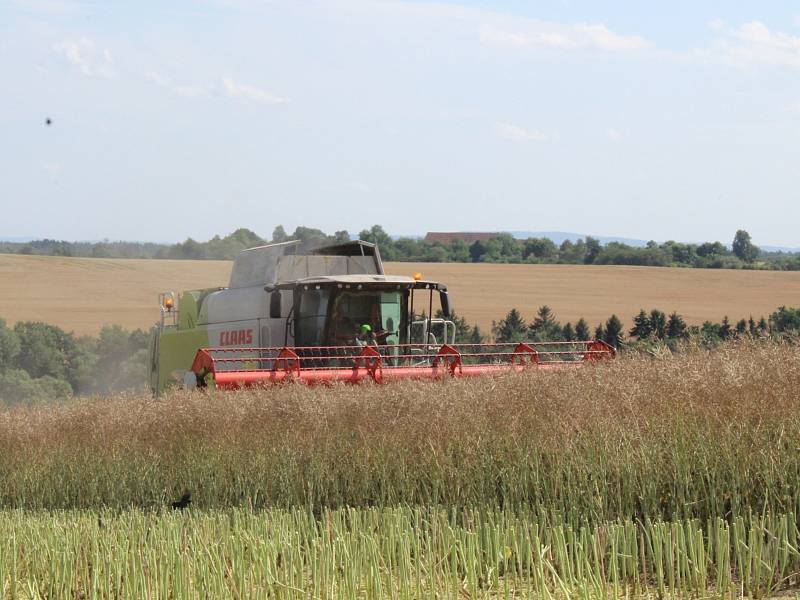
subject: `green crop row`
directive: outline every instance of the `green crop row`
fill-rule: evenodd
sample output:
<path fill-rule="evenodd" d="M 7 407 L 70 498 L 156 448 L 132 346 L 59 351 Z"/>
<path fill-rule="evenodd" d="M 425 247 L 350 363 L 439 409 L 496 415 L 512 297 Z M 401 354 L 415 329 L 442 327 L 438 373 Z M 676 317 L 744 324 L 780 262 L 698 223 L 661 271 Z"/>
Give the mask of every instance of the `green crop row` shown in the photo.
<path fill-rule="evenodd" d="M 423 508 L 325 510 L 318 519 L 302 509 L 255 512 L 246 510 L 168 513 L 89 511 L 44 513 L 13 511 L 0 512 L 0 598 L 399 598 L 597 598 L 657 595 L 736 597 L 764 595 L 798 585 L 800 533 L 793 515 L 726 520 L 634 523 L 628 520 L 578 528 L 528 513 L 485 510 L 451 511 Z"/>

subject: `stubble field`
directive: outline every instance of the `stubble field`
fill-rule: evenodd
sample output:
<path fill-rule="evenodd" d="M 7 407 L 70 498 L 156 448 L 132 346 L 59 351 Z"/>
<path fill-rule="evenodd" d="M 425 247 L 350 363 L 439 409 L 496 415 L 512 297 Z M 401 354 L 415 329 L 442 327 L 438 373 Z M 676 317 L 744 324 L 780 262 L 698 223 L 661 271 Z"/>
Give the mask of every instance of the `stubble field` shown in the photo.
<path fill-rule="evenodd" d="M 698 324 L 707 319 L 717 321 L 727 314 L 732 319 L 766 316 L 780 305 L 798 305 L 800 297 L 800 273 L 608 266 L 387 263 L 386 273 L 405 275 L 421 272 L 425 277 L 445 282 L 450 288 L 454 309 L 487 332 L 492 320 L 502 318 L 510 308 L 518 308 L 529 318 L 541 304 L 548 304 L 562 323 L 584 317 L 592 326 L 616 313 L 627 325 L 641 307 L 680 312 L 689 324 Z M 225 261 L 174 261 L 89 259 L 0 255 L 0 317 L 12 323 L 18 320 L 42 320 L 82 334 L 95 334 L 104 324 L 118 324 L 128 328 L 147 328 L 158 318 L 157 295 L 161 292 L 227 285 L 232 263 Z"/>

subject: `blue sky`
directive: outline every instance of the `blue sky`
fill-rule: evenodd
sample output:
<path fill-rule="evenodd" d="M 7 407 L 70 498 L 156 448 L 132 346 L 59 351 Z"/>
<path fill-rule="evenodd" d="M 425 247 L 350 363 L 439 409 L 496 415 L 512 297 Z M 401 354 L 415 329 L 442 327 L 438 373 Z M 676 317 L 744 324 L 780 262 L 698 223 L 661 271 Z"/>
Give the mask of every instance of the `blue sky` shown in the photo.
<path fill-rule="evenodd" d="M 736 229 L 747 228 L 757 243 L 800 247 L 800 6 L 795 2 L 618 2 L 556 0 L 539 2 L 472 0 L 441 2 L 378 0 L 275 1 L 221 0 L 170 2 L 75 2 L 68 0 L 0 0 L 0 238 L 28 236 L 80 239 L 180 240 L 190 236 L 200 240 L 244 226 L 267 236 L 277 224 L 356 232 L 376 222 L 397 234 L 442 230 L 551 230 L 662 240 L 731 240 Z"/>

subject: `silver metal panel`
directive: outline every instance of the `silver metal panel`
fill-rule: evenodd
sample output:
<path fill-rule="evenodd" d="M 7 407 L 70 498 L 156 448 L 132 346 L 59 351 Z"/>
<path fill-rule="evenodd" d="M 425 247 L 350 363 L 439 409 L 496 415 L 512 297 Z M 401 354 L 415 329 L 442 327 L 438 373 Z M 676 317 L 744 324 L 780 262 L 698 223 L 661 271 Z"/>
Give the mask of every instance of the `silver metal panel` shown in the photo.
<path fill-rule="evenodd" d="M 207 314 L 207 323 L 220 323 L 240 321 L 269 317 L 269 295 L 261 286 L 222 290 L 211 294 L 206 298 Z"/>
<path fill-rule="evenodd" d="M 283 256 L 278 259 L 275 277 L 275 282 L 285 282 L 306 277 L 308 272 L 307 256 Z"/>
<path fill-rule="evenodd" d="M 240 252 L 235 259 L 231 275 L 229 288 L 236 289 L 285 282 L 316 276 L 354 275 L 382 274 L 382 266 L 377 256 L 307 255 L 284 254 L 295 251 L 296 241 L 254 248 Z"/>
<path fill-rule="evenodd" d="M 377 268 L 375 259 L 370 256 L 355 256 L 353 257 L 347 257 L 347 269 L 346 274 L 356 275 L 361 274 L 382 274 L 382 270 Z M 340 274 L 338 273 L 330 273 L 333 274 Z"/>
<path fill-rule="evenodd" d="M 309 256 L 307 259 L 307 268 L 309 277 L 330 275 L 335 274 L 343 274 L 347 272 L 347 257 L 339 256 Z"/>
<path fill-rule="evenodd" d="M 236 256 L 230 279 L 230 288 L 238 288 L 275 283 L 276 279 L 278 262 L 285 252 L 290 251 L 297 242 L 290 242 L 278 244 L 249 249 L 241 252 Z"/>

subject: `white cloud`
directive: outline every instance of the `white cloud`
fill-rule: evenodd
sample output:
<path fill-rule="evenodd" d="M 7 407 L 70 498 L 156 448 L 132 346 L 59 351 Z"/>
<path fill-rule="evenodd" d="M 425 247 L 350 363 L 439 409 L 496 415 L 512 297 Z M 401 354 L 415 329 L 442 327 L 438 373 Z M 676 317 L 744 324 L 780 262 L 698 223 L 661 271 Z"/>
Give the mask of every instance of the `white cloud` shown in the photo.
<path fill-rule="evenodd" d="M 43 165 L 44 170 L 51 175 L 56 175 L 60 174 L 63 170 L 63 166 L 59 163 L 47 163 Z"/>
<path fill-rule="evenodd" d="M 150 72 L 145 74 L 146 78 L 158 86 L 168 90 L 172 93 L 179 96 L 190 98 L 203 96 L 208 94 L 208 89 L 198 86 L 191 86 L 175 84 L 171 78 L 164 76 L 157 72 Z"/>
<path fill-rule="evenodd" d="M 608 138 L 613 141 L 620 141 L 623 137 L 623 133 L 618 130 L 613 128 L 609 128 L 606 132 Z"/>
<path fill-rule="evenodd" d="M 116 76 L 114 61 L 108 49 L 99 48 L 95 42 L 87 38 L 81 38 L 77 40 L 70 40 L 55 44 L 52 48 L 54 52 L 80 73 L 88 77 L 96 77 L 110 79 Z"/>
<path fill-rule="evenodd" d="M 787 109 L 789 112 L 796 113 L 800 114 L 800 102 L 788 106 Z"/>
<path fill-rule="evenodd" d="M 543 141 L 547 140 L 547 136 L 542 131 L 527 129 L 516 125 L 505 123 L 496 123 L 495 128 L 497 133 L 506 138 L 521 141 Z"/>
<path fill-rule="evenodd" d="M 735 28 L 723 28 L 720 32 L 720 37 L 716 39 L 710 48 L 697 51 L 697 55 L 706 60 L 719 60 L 738 67 L 767 66 L 800 68 L 800 38 L 787 33 L 772 30 L 760 21 L 752 21 Z"/>
<path fill-rule="evenodd" d="M 233 98 L 243 99 L 265 104 L 285 104 L 289 102 L 288 98 L 279 96 L 269 91 L 252 85 L 240 83 L 235 81 L 229 77 L 224 77 L 222 81 L 224 88 L 226 94 Z"/>
<path fill-rule="evenodd" d="M 514 30 L 494 28 L 484 28 L 480 33 L 480 40 L 483 44 L 523 49 L 590 50 L 617 51 L 635 51 L 647 48 L 651 44 L 640 35 L 622 35 L 614 32 L 603 24 L 591 24 L 585 23 L 570 25 L 532 21 L 520 22 L 520 27 Z"/>

